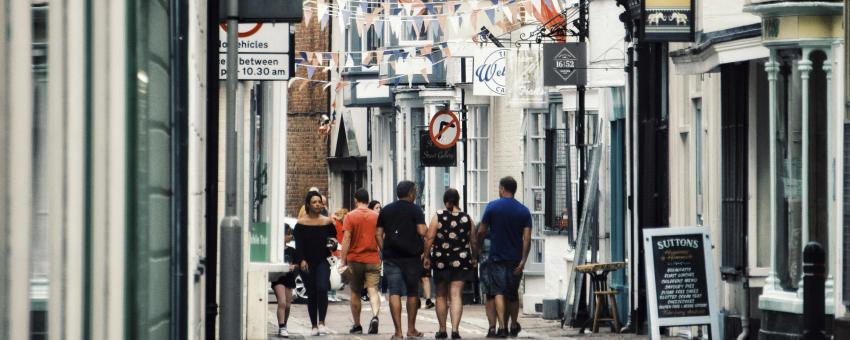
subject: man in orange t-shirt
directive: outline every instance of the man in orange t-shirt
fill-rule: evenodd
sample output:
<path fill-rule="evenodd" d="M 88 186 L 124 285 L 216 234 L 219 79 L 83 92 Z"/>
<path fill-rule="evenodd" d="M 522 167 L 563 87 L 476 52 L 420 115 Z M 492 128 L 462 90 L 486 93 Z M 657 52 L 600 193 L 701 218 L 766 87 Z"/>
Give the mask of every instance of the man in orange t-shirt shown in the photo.
<path fill-rule="evenodd" d="M 380 306 L 380 296 L 378 290 L 381 272 L 381 263 L 376 233 L 378 214 L 372 210 L 368 209 L 369 195 L 365 189 L 358 189 L 354 195 L 356 208 L 347 214 L 343 222 L 343 236 L 340 267 L 349 266 L 351 270 L 351 278 L 349 284 L 351 291 L 350 305 L 354 323 L 349 334 L 362 334 L 363 330 L 360 324 L 361 300 L 361 291 L 366 287 L 371 306 L 373 316 L 370 322 L 368 334 L 378 334 L 378 317 Z"/>

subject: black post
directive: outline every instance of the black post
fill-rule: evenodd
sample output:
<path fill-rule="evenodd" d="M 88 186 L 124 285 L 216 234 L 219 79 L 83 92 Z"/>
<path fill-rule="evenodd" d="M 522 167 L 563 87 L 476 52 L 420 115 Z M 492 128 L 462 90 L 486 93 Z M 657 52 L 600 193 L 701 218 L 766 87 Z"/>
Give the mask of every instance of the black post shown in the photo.
<path fill-rule="evenodd" d="M 824 334 L 825 318 L 825 252 L 820 244 L 812 241 L 808 243 L 804 250 L 803 261 L 803 283 L 804 287 L 803 294 L 804 324 L 804 329 L 803 340 L 824 340 L 828 337 Z"/>
<path fill-rule="evenodd" d="M 578 112 L 575 125 L 576 131 L 576 144 L 578 151 L 579 193 L 577 203 L 577 214 L 574 226 L 581 226 L 582 208 L 586 202 L 582 202 L 585 196 L 586 162 L 585 127 L 585 97 L 586 89 L 584 84 L 577 85 L 578 99 Z M 585 42 L 586 40 L 588 26 L 586 20 L 587 5 L 586 0 L 579 0 L 579 18 L 578 20 L 579 42 Z"/>
<path fill-rule="evenodd" d="M 204 267 L 198 268 L 198 275 L 195 279 L 200 279 L 200 275 L 205 275 L 205 319 L 204 332 L 206 340 L 216 340 L 216 321 L 218 314 L 217 286 L 218 230 L 217 210 L 218 204 L 218 168 L 219 142 L 218 133 L 208 133 L 206 137 L 206 182 L 205 209 L 206 213 L 205 254 L 202 263 Z M 219 53 L 207 53 L 206 120 L 206 130 L 210 132 L 217 132 L 219 128 L 219 86 L 218 73 Z M 219 51 L 219 0 L 209 0 L 207 8 L 207 51 Z"/>
<path fill-rule="evenodd" d="M 463 143 L 463 177 L 464 181 L 462 191 L 463 189 L 463 211 L 468 212 L 467 202 L 468 204 L 468 193 L 467 189 L 468 179 L 467 171 L 468 167 L 468 152 L 467 129 L 467 108 L 465 104 L 465 89 L 461 88 L 461 136 Z M 465 69 L 465 63 L 463 60 L 461 63 L 463 69 Z"/>

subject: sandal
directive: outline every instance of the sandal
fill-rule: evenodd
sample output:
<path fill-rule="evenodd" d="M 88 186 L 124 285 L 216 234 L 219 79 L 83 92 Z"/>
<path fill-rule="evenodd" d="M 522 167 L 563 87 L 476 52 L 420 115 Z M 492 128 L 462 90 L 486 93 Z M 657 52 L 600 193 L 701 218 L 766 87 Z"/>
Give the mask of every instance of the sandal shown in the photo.
<path fill-rule="evenodd" d="M 424 333 L 419 331 L 413 335 L 407 335 L 406 338 L 409 339 L 418 339 L 424 337 Z"/>

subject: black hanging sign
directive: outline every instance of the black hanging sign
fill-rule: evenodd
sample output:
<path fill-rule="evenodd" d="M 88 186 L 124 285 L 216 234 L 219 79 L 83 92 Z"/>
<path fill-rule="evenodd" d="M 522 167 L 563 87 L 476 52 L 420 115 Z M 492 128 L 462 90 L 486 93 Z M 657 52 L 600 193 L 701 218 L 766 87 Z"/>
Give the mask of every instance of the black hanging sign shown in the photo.
<path fill-rule="evenodd" d="M 717 306 L 715 271 L 712 260 L 710 239 L 705 227 L 678 227 L 672 228 L 643 229 L 644 239 L 647 297 L 650 308 L 651 330 L 651 339 L 660 339 L 659 327 L 670 326 L 700 325 L 707 324 L 711 325 L 711 339 L 719 339 L 719 317 Z"/>
<path fill-rule="evenodd" d="M 571 43 L 552 43 L 543 45 L 544 75 L 544 86 L 579 85 L 584 85 L 586 82 L 586 70 L 587 66 L 586 49 L 586 43 L 580 42 L 573 42 Z"/>
<path fill-rule="evenodd" d="M 650 42 L 690 42 L 694 41 L 694 37 L 695 27 L 694 23 L 695 13 L 695 0 L 646 0 L 641 2 L 642 6 L 641 19 L 642 23 L 641 28 L 641 39 Z"/>
<path fill-rule="evenodd" d="M 428 131 L 419 131 L 420 151 L 420 159 L 423 167 L 454 167 L 457 163 L 457 147 L 453 146 L 445 149 L 437 147 L 434 143 Z"/>

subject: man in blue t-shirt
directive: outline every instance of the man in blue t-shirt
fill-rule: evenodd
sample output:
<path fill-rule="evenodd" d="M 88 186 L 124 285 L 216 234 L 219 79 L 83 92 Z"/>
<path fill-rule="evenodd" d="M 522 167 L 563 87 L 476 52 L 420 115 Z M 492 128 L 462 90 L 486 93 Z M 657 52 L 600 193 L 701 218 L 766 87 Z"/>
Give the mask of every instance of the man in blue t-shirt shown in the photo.
<path fill-rule="evenodd" d="M 490 278 L 490 294 L 495 296 L 496 313 L 501 327 L 497 332 L 497 337 L 503 337 L 509 335 L 516 337 L 521 328 L 517 321 L 519 307 L 518 290 L 530 248 L 532 221 L 530 211 L 514 198 L 517 188 L 517 183 L 515 179 L 509 176 L 501 179 L 499 183 L 499 194 L 500 198 L 489 203 L 484 212 L 478 231 L 478 240 L 483 240 L 488 236 L 490 243 L 489 260 L 491 264 L 488 271 Z M 509 331 L 506 327 L 509 314 L 513 322 Z"/>

